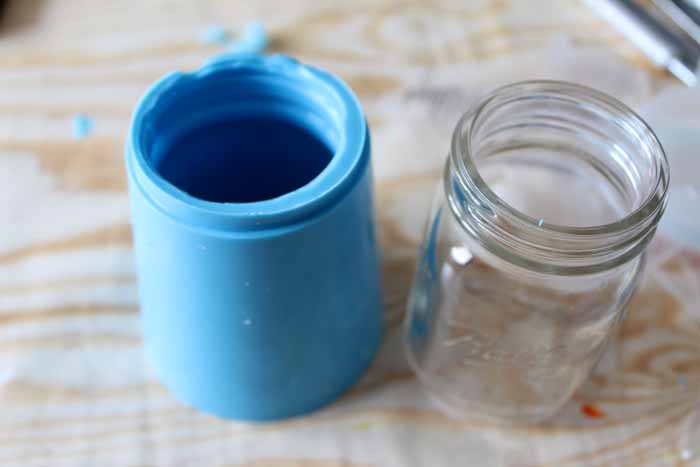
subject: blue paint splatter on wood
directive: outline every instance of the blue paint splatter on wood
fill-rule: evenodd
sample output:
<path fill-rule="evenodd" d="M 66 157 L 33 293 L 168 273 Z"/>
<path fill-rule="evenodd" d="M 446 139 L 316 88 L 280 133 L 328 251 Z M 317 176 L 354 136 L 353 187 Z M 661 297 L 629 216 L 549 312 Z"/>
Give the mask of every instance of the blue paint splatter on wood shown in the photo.
<path fill-rule="evenodd" d="M 262 23 L 256 21 L 249 24 L 240 38 L 232 42 L 228 48 L 228 52 L 233 53 L 258 54 L 263 53 L 268 44 L 268 39 L 266 31 Z"/>
<path fill-rule="evenodd" d="M 199 37 L 200 43 L 205 44 L 212 45 L 210 44 L 224 45 L 224 46 L 228 44 L 230 40 L 230 36 L 227 30 L 223 27 L 219 25 L 209 25 L 206 29 L 202 31 Z"/>
<path fill-rule="evenodd" d="M 94 122 L 93 118 L 86 114 L 81 113 L 74 116 L 72 120 L 72 132 L 74 139 L 80 140 L 85 138 L 89 136 L 92 131 L 94 126 Z"/>

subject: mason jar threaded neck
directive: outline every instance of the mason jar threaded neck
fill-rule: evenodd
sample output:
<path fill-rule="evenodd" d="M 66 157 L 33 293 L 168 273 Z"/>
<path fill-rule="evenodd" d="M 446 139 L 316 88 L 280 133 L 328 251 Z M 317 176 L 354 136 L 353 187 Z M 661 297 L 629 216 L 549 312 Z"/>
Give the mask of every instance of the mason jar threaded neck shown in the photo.
<path fill-rule="evenodd" d="M 552 81 L 527 81 L 502 87 L 481 99 L 460 119 L 454 131 L 444 177 L 445 189 L 451 210 L 469 236 L 489 252 L 514 265 L 541 272 L 566 275 L 587 274 L 608 270 L 626 262 L 640 254 L 653 235 L 664 210 L 669 182 L 668 162 L 660 143 L 648 125 L 630 108 L 611 97 L 589 88 L 571 83 Z M 481 173 L 486 165 L 500 162 L 500 158 L 515 164 L 548 167 L 555 173 L 565 173 L 568 178 L 587 177 L 595 181 L 590 191 L 591 196 L 609 196 L 616 200 L 617 214 L 603 222 L 589 225 L 538 217 L 518 207 L 519 198 L 505 199 Z M 568 219 L 576 218 L 577 205 L 570 205 L 572 212 L 561 217 Z M 564 183 L 559 188 L 563 195 L 567 188 Z"/>

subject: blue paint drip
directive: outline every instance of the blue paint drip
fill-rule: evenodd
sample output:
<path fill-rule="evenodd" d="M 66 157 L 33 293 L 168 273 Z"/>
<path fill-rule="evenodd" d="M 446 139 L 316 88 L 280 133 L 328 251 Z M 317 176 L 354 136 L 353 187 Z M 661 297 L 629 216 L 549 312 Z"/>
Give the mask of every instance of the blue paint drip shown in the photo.
<path fill-rule="evenodd" d="M 93 118 L 86 114 L 81 113 L 74 116 L 72 120 L 72 132 L 74 139 L 81 140 L 89 136 L 92 131 L 94 126 L 94 122 Z"/>
<path fill-rule="evenodd" d="M 243 35 L 239 39 L 232 42 L 229 46 L 228 50 L 230 53 L 241 54 L 260 54 L 264 51 L 268 44 L 268 39 L 266 31 L 262 23 L 256 21 L 249 24 L 246 28 Z"/>

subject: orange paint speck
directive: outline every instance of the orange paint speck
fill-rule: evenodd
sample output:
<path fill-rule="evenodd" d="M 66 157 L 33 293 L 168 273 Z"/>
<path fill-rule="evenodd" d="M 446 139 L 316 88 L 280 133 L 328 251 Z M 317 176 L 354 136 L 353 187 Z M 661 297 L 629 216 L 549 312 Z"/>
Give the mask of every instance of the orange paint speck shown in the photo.
<path fill-rule="evenodd" d="M 583 404 L 581 407 L 581 413 L 591 418 L 601 418 L 605 416 L 605 413 L 592 404 Z"/>

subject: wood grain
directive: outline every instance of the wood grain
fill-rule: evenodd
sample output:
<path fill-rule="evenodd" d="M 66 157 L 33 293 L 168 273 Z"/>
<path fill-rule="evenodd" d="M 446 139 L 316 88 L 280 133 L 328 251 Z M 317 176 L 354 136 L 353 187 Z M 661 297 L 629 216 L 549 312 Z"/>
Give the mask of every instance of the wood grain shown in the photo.
<path fill-rule="evenodd" d="M 422 224 L 447 148 L 445 143 L 456 117 L 477 94 L 504 82 L 533 77 L 557 77 L 581 81 L 614 93 L 631 104 L 640 103 L 668 84 L 667 78 L 578 1 L 452 1 L 262 2 L 195 1 L 111 2 L 11 0 L 0 26 L 0 411 L 0 465 L 126 465 L 210 465 L 260 467 L 325 467 L 498 465 L 681 466 L 676 445 L 681 422 L 694 403 L 700 376 L 700 327 L 686 313 L 700 304 L 693 292 L 700 269 L 700 256 L 666 246 L 651 254 L 657 260 L 607 357 L 614 363 L 602 366 L 559 416 L 541 426 L 505 428 L 447 417 L 429 405 L 403 359 L 399 332 Z M 174 69 L 193 69 L 222 48 L 198 43 L 198 34 L 210 24 L 221 24 L 235 32 L 254 19 L 263 19 L 272 36 L 272 51 L 291 54 L 339 74 L 357 91 L 372 127 L 384 276 L 387 331 L 381 352 L 366 376 L 337 403 L 311 416 L 270 424 L 244 424 L 216 419 L 181 405 L 156 381 L 142 354 L 122 150 L 131 111 L 140 95 L 154 79 Z M 71 136 L 71 118 L 80 112 L 95 119 L 94 133 L 79 141 Z M 581 403 L 596 404 L 607 416 L 595 420 L 580 414 Z M 677 374 L 687 375 L 692 391 L 678 384 Z"/>

